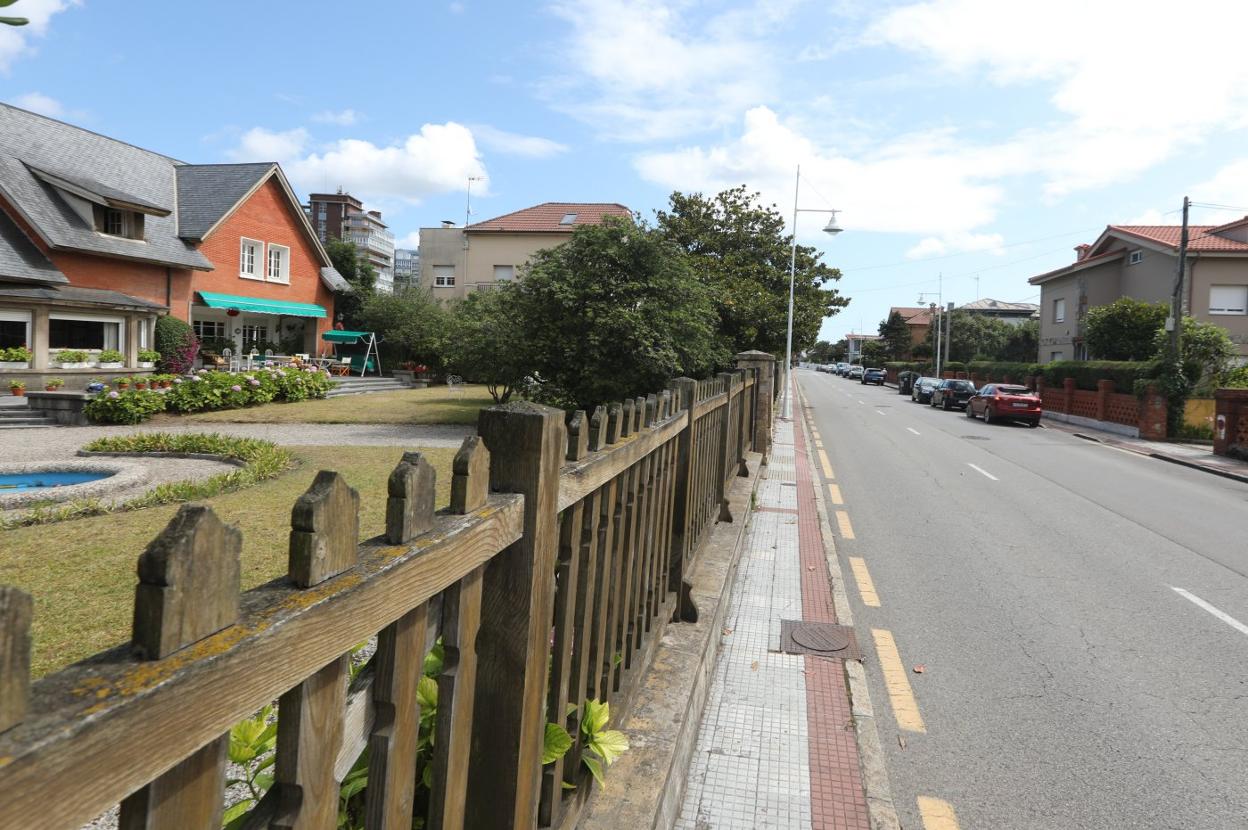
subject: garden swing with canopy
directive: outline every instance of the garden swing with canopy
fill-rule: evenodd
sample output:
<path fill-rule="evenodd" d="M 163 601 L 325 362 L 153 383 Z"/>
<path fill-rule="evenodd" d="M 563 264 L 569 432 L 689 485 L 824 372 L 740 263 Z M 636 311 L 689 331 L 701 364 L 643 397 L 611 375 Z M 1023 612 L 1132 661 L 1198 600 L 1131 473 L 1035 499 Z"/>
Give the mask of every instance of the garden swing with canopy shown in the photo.
<path fill-rule="evenodd" d="M 333 346 L 335 357 L 339 357 L 339 363 L 334 365 L 347 369 L 341 374 L 350 374 L 357 371 L 362 378 L 367 371 L 373 371 L 380 376 L 381 368 L 377 339 L 374 332 L 331 330 L 322 333 L 322 339 Z M 340 354 L 342 347 L 356 347 L 345 350 L 347 354 Z M 362 353 L 358 350 L 361 345 L 364 347 Z"/>

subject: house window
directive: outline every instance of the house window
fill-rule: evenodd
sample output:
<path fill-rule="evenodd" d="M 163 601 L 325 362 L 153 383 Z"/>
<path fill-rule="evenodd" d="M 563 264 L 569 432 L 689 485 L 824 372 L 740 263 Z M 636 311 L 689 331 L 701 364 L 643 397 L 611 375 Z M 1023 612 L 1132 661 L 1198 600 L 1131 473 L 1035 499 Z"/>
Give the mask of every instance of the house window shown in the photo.
<path fill-rule="evenodd" d="M 1066 300 L 1063 298 L 1053 300 L 1053 321 L 1056 323 L 1060 323 L 1065 322 L 1066 316 Z"/>
<path fill-rule="evenodd" d="M 120 349 L 122 341 L 122 324 L 120 320 L 105 318 L 49 316 L 49 348 L 53 350 L 64 349 L 89 350 Z"/>
<path fill-rule="evenodd" d="M 254 348 L 259 352 L 263 352 L 266 348 L 270 348 L 268 344 L 268 330 L 267 325 L 257 324 L 243 324 L 242 329 L 243 352 L 248 353 Z"/>
<path fill-rule="evenodd" d="M 240 242 L 240 277 L 255 279 L 259 279 L 258 264 L 264 243 L 243 237 Z"/>
<path fill-rule="evenodd" d="M 94 229 L 100 233 L 112 236 L 140 240 L 144 238 L 144 216 L 140 213 L 97 205 L 93 205 Z"/>
<path fill-rule="evenodd" d="M 493 265 L 494 279 L 497 282 L 508 282 L 513 280 L 515 275 L 515 267 L 511 265 Z"/>
<path fill-rule="evenodd" d="M 192 322 L 192 329 L 197 338 L 202 341 L 212 339 L 222 339 L 227 337 L 226 323 L 222 321 L 206 320 L 196 320 Z"/>
<path fill-rule="evenodd" d="M 1248 314 L 1248 285 L 1212 285 L 1210 289 L 1209 311 L 1210 315 L 1243 315 Z"/>
<path fill-rule="evenodd" d="M 289 268 L 290 248 L 285 246 L 268 243 L 267 276 L 269 281 L 280 282 L 284 283 L 289 282 Z"/>
<path fill-rule="evenodd" d="M 1128 263 L 1130 265 L 1139 264 L 1143 258 L 1143 252 L 1138 250 L 1137 251 L 1133 251 L 1129 254 Z"/>
<path fill-rule="evenodd" d="M 1063 355 L 1061 351 L 1052 351 L 1049 358 L 1050 362 L 1062 360 Z"/>
<path fill-rule="evenodd" d="M 28 312 L 0 310 L 0 349 L 17 347 L 30 345 L 29 330 L 31 316 Z"/>
<path fill-rule="evenodd" d="M 433 265 L 434 283 L 435 287 L 453 287 L 455 284 L 454 266 L 448 265 Z"/>

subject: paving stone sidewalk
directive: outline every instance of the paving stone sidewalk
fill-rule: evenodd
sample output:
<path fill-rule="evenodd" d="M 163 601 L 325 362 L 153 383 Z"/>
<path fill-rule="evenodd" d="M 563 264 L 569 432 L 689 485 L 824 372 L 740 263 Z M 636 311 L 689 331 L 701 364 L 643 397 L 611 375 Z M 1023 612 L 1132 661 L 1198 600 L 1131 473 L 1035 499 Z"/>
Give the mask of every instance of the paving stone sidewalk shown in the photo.
<path fill-rule="evenodd" d="M 753 516 L 730 600 L 719 660 L 701 725 L 677 828 L 684 830 L 719 830 L 723 828 L 869 828 L 869 823 L 844 672 L 840 660 L 780 653 L 781 620 L 836 621 L 804 437 L 792 421 L 780 419 L 764 482 L 760 482 Z"/>

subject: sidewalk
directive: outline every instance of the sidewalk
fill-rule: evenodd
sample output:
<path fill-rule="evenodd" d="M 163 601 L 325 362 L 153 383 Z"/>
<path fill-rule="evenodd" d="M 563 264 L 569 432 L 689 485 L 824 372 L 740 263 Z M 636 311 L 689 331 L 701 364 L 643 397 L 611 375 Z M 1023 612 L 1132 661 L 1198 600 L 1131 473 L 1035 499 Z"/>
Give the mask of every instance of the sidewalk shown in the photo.
<path fill-rule="evenodd" d="M 793 421 L 779 419 L 764 481 L 759 485 L 754 513 L 731 594 L 718 664 L 699 732 L 677 828 L 688 830 L 720 830 L 724 828 L 828 828 L 866 830 L 870 825 L 843 659 L 781 653 L 781 620 L 837 622 L 813 480 L 803 434 Z"/>
<path fill-rule="evenodd" d="M 1046 428 L 1062 431 L 1086 439 L 1153 458 L 1248 483 L 1248 462 L 1214 454 L 1208 445 L 1152 441 L 1124 436 L 1101 430 L 1046 420 L 1043 424 Z"/>

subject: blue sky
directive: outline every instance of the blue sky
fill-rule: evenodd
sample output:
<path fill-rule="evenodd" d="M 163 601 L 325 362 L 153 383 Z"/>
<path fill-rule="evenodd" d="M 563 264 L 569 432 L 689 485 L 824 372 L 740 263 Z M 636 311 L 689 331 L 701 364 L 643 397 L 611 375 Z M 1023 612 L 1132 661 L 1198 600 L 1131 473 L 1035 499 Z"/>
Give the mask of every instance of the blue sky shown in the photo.
<path fill-rule="evenodd" d="M 185 3 L 20 0 L 6 12 L 33 18 L 26 29 L 0 31 L 0 98 L 191 162 L 280 160 L 301 194 L 340 185 L 382 211 L 400 241 L 445 218 L 463 222 L 468 177 L 473 177 L 473 221 L 545 201 L 619 201 L 650 218 L 674 189 L 709 192 L 744 183 L 791 212 L 795 166 L 803 165 L 801 208 L 839 208 L 845 232 L 834 239 L 819 233 L 826 216 L 803 214 L 797 232 L 846 274 L 838 287 L 853 300 L 847 310 L 824 322 L 823 337 L 874 329 L 891 305 L 914 305 L 920 292 L 936 292 L 942 272 L 945 301 L 1037 299 L 1026 278 L 1071 261 L 1073 245 L 1092 240 L 1107 223 L 1175 223 L 1182 196 L 1234 208 L 1248 203 L 1248 63 L 1241 59 L 1248 3 L 1201 0 L 1176 8 L 1153 0 L 1025 3 L 998 0 L 675 2 L 595 0 L 324 3 L 292 1 Z M 1248 210 L 1197 210 L 1196 222 L 1221 222 Z"/>

